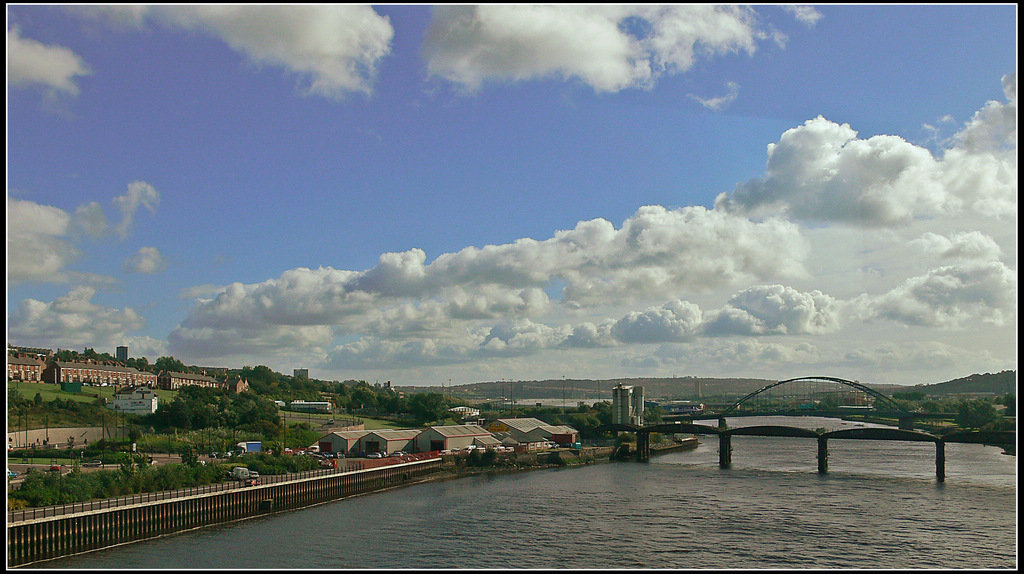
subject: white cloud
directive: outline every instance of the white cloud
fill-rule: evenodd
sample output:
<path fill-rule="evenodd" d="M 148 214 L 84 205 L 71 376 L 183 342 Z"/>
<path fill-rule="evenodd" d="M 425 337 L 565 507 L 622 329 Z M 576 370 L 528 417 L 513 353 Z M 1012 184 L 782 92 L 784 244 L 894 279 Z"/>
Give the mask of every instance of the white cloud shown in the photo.
<path fill-rule="evenodd" d="M 96 292 L 94 288 L 81 286 L 73 289 L 66 295 L 48 303 L 32 299 L 24 299 L 10 317 L 8 330 L 10 339 L 24 345 L 33 346 L 72 348 L 77 349 L 88 347 L 100 349 L 111 349 L 122 342 L 130 331 L 141 329 L 145 324 L 145 320 L 131 308 L 120 310 L 95 304 L 91 301 Z"/>
<path fill-rule="evenodd" d="M 782 9 L 790 13 L 800 22 L 810 27 L 815 27 L 813 26 L 824 16 L 812 6 L 808 5 L 781 5 Z"/>
<path fill-rule="evenodd" d="M 155 213 L 156 207 L 160 200 L 160 194 L 153 186 L 143 181 L 136 181 L 128 184 L 127 194 L 115 197 L 113 201 L 121 213 L 122 221 L 113 231 L 122 239 L 127 238 L 129 231 L 134 224 L 135 214 L 139 207 L 146 207 L 151 213 Z"/>
<path fill-rule="evenodd" d="M 9 282 L 43 281 L 56 282 L 67 280 L 66 266 L 79 257 L 80 253 L 67 239 L 72 220 L 68 213 L 58 208 L 18 199 L 7 196 L 7 277 Z"/>
<path fill-rule="evenodd" d="M 693 94 L 687 94 L 690 98 L 696 101 L 706 108 L 715 111 L 720 111 L 726 108 L 737 98 L 739 90 L 739 85 L 735 82 L 729 81 L 726 85 L 728 91 L 726 95 L 709 98 L 702 98 Z"/>
<path fill-rule="evenodd" d="M 979 322 L 1002 325 L 1012 320 L 1016 313 L 1017 293 L 1017 273 L 998 261 L 980 263 L 967 263 L 936 268 L 921 276 L 911 278 L 887 293 L 876 296 L 865 294 L 849 302 L 848 313 L 864 320 L 885 319 L 908 325 L 957 329 Z"/>
<path fill-rule="evenodd" d="M 212 298 L 198 300 L 176 332 L 176 341 L 209 339 L 207 352 L 223 344 L 226 329 L 236 339 L 250 333 L 262 342 L 276 326 L 320 326 L 333 328 L 339 335 L 360 334 L 403 341 L 416 335 L 440 338 L 447 344 L 465 338 L 464 327 L 498 319 L 523 320 L 546 314 L 553 306 L 543 288 L 560 281 L 566 284 L 559 305 L 571 309 L 584 309 L 614 300 L 623 305 L 635 300 L 670 297 L 684 290 L 702 291 L 775 276 L 800 276 L 807 247 L 794 226 L 776 219 L 758 223 L 697 207 L 672 211 L 656 205 L 642 208 L 618 230 L 604 219 L 582 222 L 573 230 L 559 232 L 546 241 L 521 239 L 509 244 L 467 248 L 455 253 L 444 254 L 428 265 L 423 250 L 383 254 L 375 267 L 363 272 L 335 270 L 330 268 L 289 270 L 279 278 L 252 285 L 233 284 Z M 594 340 L 584 329 L 552 328 L 550 345 L 604 345 L 610 340 Z M 485 342 L 492 351 L 503 345 L 523 351 L 531 345 L 515 346 L 536 335 L 521 334 L 517 340 L 506 340 L 498 330 Z M 363 349 L 356 345 L 345 351 L 349 356 Z M 386 347 L 377 344 L 371 351 L 381 353 Z M 462 341 L 468 349 L 480 342 Z M 621 333 L 637 333 L 637 325 Z"/>
<path fill-rule="evenodd" d="M 28 38 L 23 38 L 17 28 L 7 30 L 7 77 L 9 86 L 39 86 L 51 93 L 75 96 L 81 91 L 75 81 L 77 76 L 83 76 L 91 73 L 82 58 L 69 49 L 61 46 L 47 45 Z"/>
<path fill-rule="evenodd" d="M 754 53 L 758 40 L 765 37 L 752 10 L 736 6 L 689 5 L 667 6 L 600 5 L 596 6 L 487 5 L 472 6 L 435 7 L 424 46 L 429 72 L 476 91 L 486 81 L 520 81 L 552 76 L 579 79 L 599 92 L 651 86 L 661 75 L 685 72 L 693 66 L 697 58 L 739 52 Z"/>
<path fill-rule="evenodd" d="M 733 192 L 719 194 L 715 208 L 755 216 L 780 214 L 791 218 L 816 222 L 842 222 L 868 226 L 891 226 L 938 215 L 955 215 L 967 210 L 991 216 L 1016 216 L 1016 83 L 1013 75 L 1004 78 L 1004 88 L 1008 101 L 1004 104 L 989 102 L 953 140 L 957 143 L 937 159 L 927 150 L 909 143 L 897 136 L 881 135 L 861 140 L 848 124 L 839 125 L 820 116 L 784 133 L 779 142 L 768 146 L 768 159 L 765 176 L 740 184 Z"/>
<path fill-rule="evenodd" d="M 163 271 L 166 267 L 166 262 L 159 250 L 155 247 L 141 247 L 137 253 L 127 259 L 124 263 L 124 268 L 126 271 L 145 274 L 151 274 Z"/>
<path fill-rule="evenodd" d="M 802 293 L 790 287 L 779 285 L 765 285 L 748 288 L 733 296 L 725 307 L 708 315 L 704 331 L 708 336 L 791 334 L 824 334 L 838 331 L 840 327 L 836 302 L 833 298 L 816 290 L 809 293 Z"/>
<path fill-rule="evenodd" d="M 1001 250 L 998 244 L 990 237 L 978 231 L 954 233 L 952 237 L 947 237 L 929 232 L 911 242 L 921 247 L 928 254 L 943 260 L 990 261 L 998 259 L 1001 254 Z"/>
<path fill-rule="evenodd" d="M 77 225 L 87 235 L 94 237 L 101 237 L 107 229 L 107 223 L 106 216 L 98 202 L 91 202 L 82 205 L 76 208 L 74 220 Z"/>
<path fill-rule="evenodd" d="M 650 307 L 642 312 L 631 312 L 615 323 L 610 334 L 622 343 L 645 343 L 666 342 L 687 340 L 697 334 L 702 320 L 702 312 L 697 305 L 677 299 L 656 307 Z"/>
<path fill-rule="evenodd" d="M 369 5 L 212 5 L 135 7 L 100 7 L 78 8 L 77 12 L 140 28 L 146 20 L 188 30 L 204 32 L 223 41 L 234 50 L 243 54 L 253 62 L 282 68 L 302 78 L 305 92 L 330 98 L 340 98 L 351 92 L 370 93 L 379 61 L 389 54 L 394 31 L 387 17 L 380 16 Z"/>

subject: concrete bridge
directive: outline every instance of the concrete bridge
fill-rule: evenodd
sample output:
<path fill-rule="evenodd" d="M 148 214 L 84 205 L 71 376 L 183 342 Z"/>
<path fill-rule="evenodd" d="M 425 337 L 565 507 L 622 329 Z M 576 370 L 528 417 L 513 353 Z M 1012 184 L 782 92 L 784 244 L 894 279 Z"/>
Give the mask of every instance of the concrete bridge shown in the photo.
<path fill-rule="evenodd" d="M 765 425 L 733 428 L 719 427 L 683 422 L 650 425 L 642 427 L 628 424 L 606 425 L 597 428 L 601 431 L 625 431 L 635 433 L 637 438 L 636 461 L 648 462 L 651 454 L 650 433 L 677 434 L 717 435 L 719 439 L 719 466 L 724 469 L 732 466 L 732 449 L 731 440 L 733 436 L 754 436 L 812 438 L 817 442 L 818 473 L 826 473 L 828 466 L 828 439 L 927 442 L 934 443 L 936 448 L 936 477 L 939 483 L 945 480 L 945 443 L 965 443 L 1004 446 L 1015 445 L 1015 431 L 963 431 L 940 437 L 926 432 L 900 429 L 867 427 L 823 432 L 798 427 Z"/>
<path fill-rule="evenodd" d="M 625 431 L 637 433 L 637 460 L 644 462 L 650 459 L 650 433 L 715 435 L 719 436 L 719 464 L 721 468 L 730 468 L 732 461 L 731 437 L 735 435 L 810 438 L 816 439 L 818 449 L 817 460 L 819 473 L 827 473 L 828 439 L 924 442 L 934 443 L 936 448 L 936 479 L 942 483 L 945 478 L 945 443 L 973 443 L 1008 447 L 1016 444 L 1015 431 L 963 431 L 940 437 L 926 432 L 912 430 L 912 420 L 920 414 L 908 412 L 892 399 L 857 382 L 829 377 L 804 377 L 775 382 L 745 396 L 717 415 L 718 427 L 693 423 L 694 418 L 710 419 L 709 415 L 686 415 L 685 419 L 645 426 L 626 424 L 602 425 L 597 431 Z M 748 405 L 758 404 L 758 398 L 783 385 L 828 383 L 846 392 L 859 393 L 858 407 L 867 407 L 863 412 L 897 418 L 900 422 L 900 428 L 867 427 L 823 432 L 798 427 L 769 425 L 733 428 L 727 428 L 725 417 L 749 416 L 805 415 L 832 416 L 849 413 L 840 407 L 829 409 L 793 409 L 783 408 L 771 410 L 760 407 L 751 410 Z M 785 395 L 790 402 L 793 395 Z"/>

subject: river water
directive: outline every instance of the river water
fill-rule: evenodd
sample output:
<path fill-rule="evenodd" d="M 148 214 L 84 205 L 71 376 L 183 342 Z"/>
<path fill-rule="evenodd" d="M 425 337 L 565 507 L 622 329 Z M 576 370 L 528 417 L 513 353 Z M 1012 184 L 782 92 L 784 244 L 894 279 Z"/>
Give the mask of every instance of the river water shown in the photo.
<path fill-rule="evenodd" d="M 935 481 L 935 446 L 930 443 L 829 440 L 829 473 L 817 474 L 817 442 L 812 439 L 733 436 L 733 468 L 718 469 L 717 437 L 709 436 L 695 450 L 654 456 L 650 463 L 616 463 L 426 483 L 228 525 L 207 528 L 39 564 L 47 568 L 303 568 L 574 568 L 583 569 L 626 568 L 1013 568 L 1017 567 L 1016 457 L 1004 455 L 999 448 L 976 445 L 946 444 L 946 483 Z M 729 419 L 730 426 L 781 424 L 833 430 L 853 425 L 833 419 L 773 417 L 769 419 Z"/>

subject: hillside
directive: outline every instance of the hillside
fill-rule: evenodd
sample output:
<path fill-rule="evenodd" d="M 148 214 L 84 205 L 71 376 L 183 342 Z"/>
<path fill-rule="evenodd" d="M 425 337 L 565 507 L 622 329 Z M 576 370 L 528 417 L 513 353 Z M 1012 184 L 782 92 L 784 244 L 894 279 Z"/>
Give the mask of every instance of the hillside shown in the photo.
<path fill-rule="evenodd" d="M 564 398 L 569 401 L 598 399 L 611 401 L 611 389 L 619 383 L 635 386 L 643 386 L 645 397 L 649 399 L 689 399 L 719 397 L 740 397 L 774 381 L 755 379 L 703 378 L 693 377 L 674 377 L 670 378 L 622 378 L 601 380 L 585 379 L 552 379 L 537 381 L 500 381 L 473 383 L 446 388 L 445 392 L 470 401 L 506 398 L 510 397 L 518 399 L 534 398 L 539 399 L 557 399 Z M 406 392 L 424 392 L 423 387 L 395 387 Z M 436 387 L 431 387 L 431 391 L 441 391 Z"/>
<path fill-rule="evenodd" d="M 997 373 L 973 374 L 969 376 L 940 383 L 925 385 L 917 385 L 906 389 L 908 390 L 920 390 L 929 395 L 983 394 L 1005 395 L 1010 393 L 1015 394 L 1017 384 L 1016 371 L 1008 370 Z"/>
<path fill-rule="evenodd" d="M 619 383 L 635 386 L 643 386 L 645 397 L 650 400 L 664 399 L 733 398 L 741 397 L 775 381 L 766 379 L 718 378 L 688 376 L 665 378 L 621 378 L 600 380 L 586 379 L 551 379 L 536 381 L 498 381 L 463 384 L 444 389 L 444 393 L 471 401 L 478 401 L 511 397 L 517 399 L 565 399 L 570 401 L 598 399 L 611 401 L 611 389 Z M 908 387 L 897 385 L 866 385 L 885 394 L 890 394 L 895 391 L 921 390 L 929 395 L 947 395 L 983 393 L 1001 395 L 1016 392 L 1016 371 L 1005 371 L 995 374 L 976 374 L 946 382 Z M 407 393 L 440 392 L 438 387 L 395 387 Z"/>

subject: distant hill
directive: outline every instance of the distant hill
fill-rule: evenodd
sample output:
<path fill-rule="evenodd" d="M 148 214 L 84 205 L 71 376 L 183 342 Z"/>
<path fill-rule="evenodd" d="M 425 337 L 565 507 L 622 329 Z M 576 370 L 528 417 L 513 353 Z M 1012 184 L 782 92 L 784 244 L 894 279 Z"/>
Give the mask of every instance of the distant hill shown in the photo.
<path fill-rule="evenodd" d="M 610 401 L 612 388 L 621 383 L 634 386 L 643 386 L 645 398 L 650 399 L 670 398 L 675 399 L 691 399 L 716 397 L 735 398 L 743 396 L 775 381 L 760 379 L 703 378 L 693 377 L 673 377 L 669 378 L 621 378 L 601 380 L 585 379 L 552 379 L 536 381 L 500 381 L 473 383 L 454 386 L 444 391 L 468 400 L 485 400 L 511 397 L 517 399 L 555 399 L 564 398 L 569 401 L 597 399 Z M 395 388 L 407 392 L 441 392 L 440 388 L 406 387 Z"/>
<path fill-rule="evenodd" d="M 688 377 L 662 378 L 620 378 L 599 380 L 589 379 L 551 379 L 536 381 L 498 381 L 463 384 L 445 388 L 444 392 L 470 401 L 506 398 L 525 399 L 565 399 L 570 402 L 594 399 L 611 401 L 611 389 L 619 383 L 644 387 L 644 395 L 648 400 L 667 399 L 733 399 L 741 397 L 776 381 L 767 379 Z M 866 385 L 885 394 L 900 391 L 920 390 L 930 395 L 983 394 L 1003 395 L 1016 392 L 1016 371 L 1005 371 L 995 374 L 977 374 L 941 383 L 911 386 L 887 385 Z M 398 390 L 414 393 L 443 391 L 437 387 L 394 387 Z"/>
<path fill-rule="evenodd" d="M 987 394 L 1002 395 L 1011 393 L 1016 394 L 1016 388 L 1017 384 L 1016 371 L 1008 370 L 997 373 L 973 374 L 969 376 L 940 383 L 907 387 L 903 390 L 921 390 L 927 395 Z"/>

